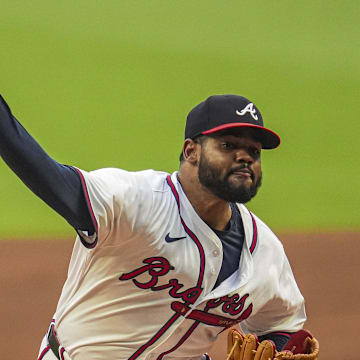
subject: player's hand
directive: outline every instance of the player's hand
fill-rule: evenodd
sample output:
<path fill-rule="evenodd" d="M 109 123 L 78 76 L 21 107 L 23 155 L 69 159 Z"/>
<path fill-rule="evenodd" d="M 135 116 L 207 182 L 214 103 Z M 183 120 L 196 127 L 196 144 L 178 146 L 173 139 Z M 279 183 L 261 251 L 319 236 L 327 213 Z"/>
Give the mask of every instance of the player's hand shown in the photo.
<path fill-rule="evenodd" d="M 318 360 L 319 348 L 319 342 L 306 330 L 301 330 L 293 334 L 284 348 L 281 352 L 277 352 L 274 343 L 269 340 L 265 340 L 259 343 L 256 335 L 252 334 L 248 334 L 245 336 L 237 330 L 233 329 L 228 332 L 228 353 L 227 360 Z"/>

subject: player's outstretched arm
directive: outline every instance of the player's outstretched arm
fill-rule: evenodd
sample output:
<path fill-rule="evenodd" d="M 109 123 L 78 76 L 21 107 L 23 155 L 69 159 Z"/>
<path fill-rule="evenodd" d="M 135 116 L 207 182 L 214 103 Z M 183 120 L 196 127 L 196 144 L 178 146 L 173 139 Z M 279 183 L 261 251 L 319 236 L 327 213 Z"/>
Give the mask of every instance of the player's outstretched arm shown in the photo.
<path fill-rule="evenodd" d="M 38 196 L 62 216 L 76 229 L 80 229 L 92 233 L 95 231 L 84 196 L 80 178 L 76 171 L 69 166 L 60 164 L 50 157 L 16 119 L 12 114 L 4 99 L 0 96 L 0 155 L 7 164 L 28 187 Z"/>

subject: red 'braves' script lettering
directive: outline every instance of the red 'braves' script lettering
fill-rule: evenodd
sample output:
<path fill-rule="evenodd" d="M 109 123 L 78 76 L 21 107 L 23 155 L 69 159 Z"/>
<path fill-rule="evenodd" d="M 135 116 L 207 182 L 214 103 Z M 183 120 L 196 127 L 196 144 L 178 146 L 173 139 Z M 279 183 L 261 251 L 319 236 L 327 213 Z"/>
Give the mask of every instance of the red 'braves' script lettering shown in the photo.
<path fill-rule="evenodd" d="M 151 257 L 143 260 L 144 266 L 138 268 L 128 273 L 122 274 L 119 278 L 120 281 L 132 280 L 137 287 L 143 289 L 150 289 L 153 291 L 159 291 L 168 289 L 168 293 L 172 298 L 181 299 L 183 303 L 175 301 L 170 304 L 173 311 L 178 314 L 197 321 L 214 326 L 229 327 L 234 325 L 248 318 L 252 312 L 253 305 L 251 302 L 244 310 L 245 303 L 249 296 L 249 293 L 242 296 L 238 294 L 223 296 L 219 298 L 209 300 L 203 310 L 195 309 L 193 311 L 189 305 L 194 304 L 202 292 L 202 288 L 196 286 L 181 291 L 184 286 L 177 279 L 171 278 L 167 283 L 158 285 L 159 278 L 169 273 L 174 267 L 170 264 L 168 260 L 162 257 Z M 235 318 L 229 318 L 215 314 L 209 313 L 210 310 L 221 306 L 222 313 L 229 314 L 233 316 L 238 316 Z M 142 282 L 135 278 L 145 273 L 151 276 L 149 280 L 146 279 Z"/>
<path fill-rule="evenodd" d="M 245 295 L 240 298 L 240 294 L 235 294 L 231 296 L 224 296 L 217 299 L 207 301 L 207 305 L 206 305 L 208 309 L 213 308 L 215 308 L 223 304 L 222 309 L 223 313 L 228 313 L 232 315 L 237 315 L 243 310 L 245 303 L 246 299 L 249 297 L 249 293 Z"/>
<path fill-rule="evenodd" d="M 160 276 L 166 275 L 169 271 L 174 269 L 166 259 L 162 257 L 152 257 L 143 260 L 143 263 L 148 264 L 123 275 L 119 276 L 119 280 L 128 280 L 132 279 L 136 286 L 142 289 L 150 289 L 154 291 L 158 291 L 166 289 L 169 289 L 170 296 L 174 298 L 180 298 L 187 304 L 194 304 L 198 297 L 200 296 L 202 289 L 198 287 L 192 287 L 183 291 L 178 291 L 185 285 L 179 283 L 177 279 L 170 279 L 167 284 L 157 285 Z M 146 282 L 140 282 L 134 278 L 146 272 L 151 276 L 150 280 Z"/>
<path fill-rule="evenodd" d="M 143 260 L 143 263 L 147 264 L 128 273 L 122 274 L 119 278 L 119 280 L 128 280 L 132 279 L 136 286 L 143 289 L 147 289 L 151 288 L 156 285 L 160 276 L 166 275 L 169 271 L 174 269 L 166 259 L 162 257 L 151 257 Z M 151 278 L 148 282 L 142 283 L 133 278 L 147 272 L 148 272 Z"/>
<path fill-rule="evenodd" d="M 202 289 L 198 287 L 192 287 L 183 291 L 184 292 L 178 292 L 184 285 L 179 283 L 177 279 L 170 279 L 168 283 L 168 284 L 157 286 L 152 287 L 152 290 L 156 291 L 165 289 L 170 288 L 169 293 L 173 298 L 181 298 L 185 303 L 189 303 L 194 304 L 197 299 L 201 293 Z"/>

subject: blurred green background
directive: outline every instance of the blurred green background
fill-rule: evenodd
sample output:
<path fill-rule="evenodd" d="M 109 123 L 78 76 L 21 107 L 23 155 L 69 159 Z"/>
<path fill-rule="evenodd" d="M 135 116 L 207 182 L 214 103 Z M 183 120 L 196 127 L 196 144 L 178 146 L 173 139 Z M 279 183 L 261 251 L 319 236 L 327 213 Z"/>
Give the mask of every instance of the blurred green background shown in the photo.
<path fill-rule="evenodd" d="M 360 196 L 359 142 L 360 128 L 358 116 L 360 75 L 360 2 L 356 1 L 178 1 L 136 1 L 106 0 L 50 1 L 40 0 L 26 1 L 1 1 L 0 18 L 0 91 L 19 120 L 50 154 L 58 161 L 88 170 L 104 167 L 118 167 L 130 170 L 152 168 L 172 172 L 178 168 L 178 156 L 182 147 L 185 118 L 191 108 L 211 94 L 232 93 L 241 94 L 253 100 L 261 110 L 267 126 L 281 134 L 282 144 L 279 149 L 263 153 L 264 182 L 261 191 L 248 206 L 276 231 L 311 231 L 360 230 L 359 212 Z M 61 236 L 75 234 L 66 222 L 33 195 L 1 160 L 0 165 L 0 238 Z"/>

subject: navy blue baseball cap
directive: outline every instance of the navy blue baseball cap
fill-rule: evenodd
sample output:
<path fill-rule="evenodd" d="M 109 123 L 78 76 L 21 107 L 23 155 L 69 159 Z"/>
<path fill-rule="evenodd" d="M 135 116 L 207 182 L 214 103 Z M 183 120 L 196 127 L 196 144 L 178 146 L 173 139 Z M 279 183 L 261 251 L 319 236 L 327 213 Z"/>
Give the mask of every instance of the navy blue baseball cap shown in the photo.
<path fill-rule="evenodd" d="M 227 94 L 229 95 L 215 95 L 211 96 L 193 108 L 188 114 L 185 129 L 185 139 L 189 138 L 193 139 L 201 135 L 206 135 L 215 133 L 224 130 L 235 128 L 252 128 L 263 149 L 273 149 L 279 146 L 280 142 L 280 137 L 274 132 L 264 127 L 263 119 L 259 110 L 253 102 L 243 96 Z"/>

